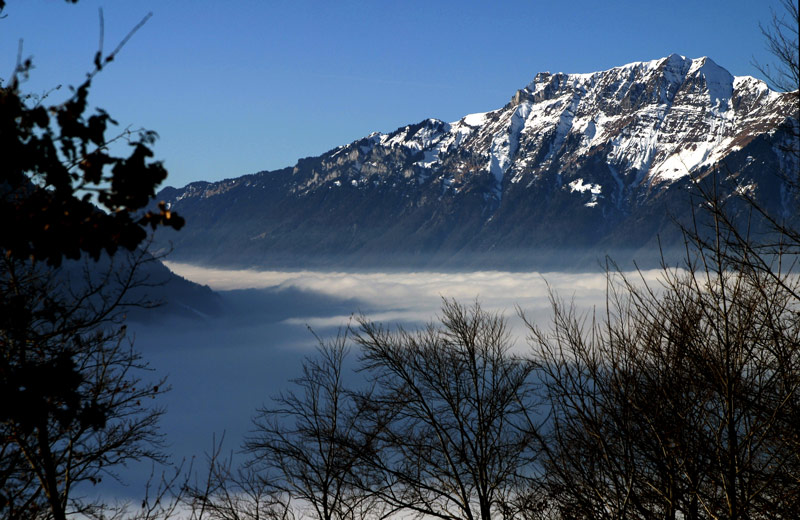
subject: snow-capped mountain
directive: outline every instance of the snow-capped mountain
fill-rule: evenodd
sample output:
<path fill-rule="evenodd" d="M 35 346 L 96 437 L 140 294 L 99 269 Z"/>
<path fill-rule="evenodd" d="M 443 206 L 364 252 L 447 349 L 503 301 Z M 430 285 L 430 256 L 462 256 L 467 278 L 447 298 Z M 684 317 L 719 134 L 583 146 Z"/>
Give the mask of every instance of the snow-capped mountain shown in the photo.
<path fill-rule="evenodd" d="M 610 251 L 637 257 L 650 252 L 658 235 L 665 241 L 678 236 L 673 221 L 691 213 L 686 188 L 715 169 L 732 189 L 749 190 L 781 218 L 797 216 L 797 195 L 783 179 L 798 172 L 797 155 L 785 153 L 786 146 L 797 148 L 797 95 L 774 92 L 754 77 L 735 77 L 708 58 L 689 59 L 674 54 L 663 59 L 629 64 L 605 71 L 586 74 L 541 73 L 499 110 L 468 115 L 451 124 L 431 118 L 387 134 L 375 133 L 317 157 L 302 159 L 292 168 L 162 191 L 159 196 L 188 218 L 187 229 L 173 236 L 174 259 L 226 265 L 328 265 L 332 263 L 357 263 L 370 266 L 505 267 L 525 266 L 567 268 Z"/>

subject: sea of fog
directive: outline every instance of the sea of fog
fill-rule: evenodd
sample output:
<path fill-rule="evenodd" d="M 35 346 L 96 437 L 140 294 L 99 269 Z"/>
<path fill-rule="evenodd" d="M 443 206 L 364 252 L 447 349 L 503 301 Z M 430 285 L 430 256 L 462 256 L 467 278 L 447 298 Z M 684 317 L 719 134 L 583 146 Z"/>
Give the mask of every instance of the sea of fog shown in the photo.
<path fill-rule="evenodd" d="M 197 318 L 171 318 L 129 325 L 136 347 L 154 370 L 150 377 L 166 376 L 172 389 L 158 400 L 167 409 L 160 426 L 175 463 L 197 457 L 199 462 L 211 448 L 213 438 L 225 435 L 225 450 L 236 452 L 250 429 L 252 416 L 259 407 L 269 406 L 271 396 L 290 387 L 290 380 L 299 375 L 303 357 L 313 355 L 318 339 L 331 338 L 359 312 L 373 320 L 413 328 L 435 319 L 443 298 L 454 298 L 463 303 L 479 301 L 483 309 L 502 313 L 508 318 L 515 344 L 514 348 L 523 353 L 527 351 L 526 331 L 516 309 L 522 310 L 528 319 L 546 328 L 549 322 L 551 293 L 587 312 L 604 309 L 607 282 L 604 274 L 548 273 L 527 273 L 490 271 L 451 273 L 427 272 L 357 273 L 351 272 L 221 270 L 169 262 L 170 269 L 189 280 L 209 286 L 220 294 L 220 316 Z M 140 496 L 142 482 L 150 473 L 150 465 L 137 465 L 124 471 L 127 487 L 107 484 L 114 495 Z M 633 274 L 655 280 L 657 271 Z"/>

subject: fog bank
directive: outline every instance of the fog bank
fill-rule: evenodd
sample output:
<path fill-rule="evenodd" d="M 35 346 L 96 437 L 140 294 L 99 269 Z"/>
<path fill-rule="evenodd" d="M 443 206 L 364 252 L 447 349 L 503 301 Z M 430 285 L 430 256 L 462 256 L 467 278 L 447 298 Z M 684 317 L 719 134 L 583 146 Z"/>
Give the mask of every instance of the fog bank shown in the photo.
<path fill-rule="evenodd" d="M 351 313 L 365 312 L 372 320 L 417 323 L 430 321 L 441 306 L 441 298 L 454 298 L 462 302 L 478 300 L 485 309 L 504 313 L 511 318 L 518 307 L 538 323 L 546 324 L 550 308 L 549 296 L 551 292 L 566 301 L 573 301 L 578 308 L 587 312 L 599 304 L 603 308 L 607 281 L 605 275 L 596 273 L 528 272 L 483 271 L 454 273 L 434 272 L 402 272 L 368 273 L 346 272 L 227 270 L 177 263 L 168 263 L 169 268 L 178 274 L 195 282 L 207 285 L 218 292 L 249 288 L 276 291 L 295 290 L 358 302 L 360 307 L 350 309 L 345 315 L 317 316 L 301 312 L 298 316 L 287 319 L 285 323 L 306 324 L 312 327 L 334 327 L 346 323 Z M 642 277 L 652 283 L 659 277 L 659 269 L 627 274 L 636 278 Z"/>

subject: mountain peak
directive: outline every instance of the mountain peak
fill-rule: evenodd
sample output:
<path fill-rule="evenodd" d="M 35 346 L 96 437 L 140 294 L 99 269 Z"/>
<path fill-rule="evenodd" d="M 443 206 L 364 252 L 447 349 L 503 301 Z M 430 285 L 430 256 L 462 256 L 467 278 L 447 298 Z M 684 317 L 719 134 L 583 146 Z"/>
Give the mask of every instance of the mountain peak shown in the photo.
<path fill-rule="evenodd" d="M 430 118 L 386 134 L 371 134 L 368 142 L 359 140 L 359 161 L 346 171 L 343 183 L 363 177 L 384 159 L 369 157 L 376 148 L 390 150 L 404 149 L 406 163 L 401 169 L 405 178 L 421 184 L 436 176 L 448 182 L 441 190 L 458 192 L 473 177 L 486 173 L 493 182 L 488 197 L 501 200 L 506 182 L 518 183 L 524 178 L 533 179 L 569 164 L 573 167 L 584 163 L 587 157 L 600 157 L 617 174 L 616 205 L 636 186 L 671 183 L 701 168 L 710 166 L 753 139 L 759 133 L 749 127 L 769 112 L 759 128 L 774 127 L 790 114 L 791 108 L 778 99 L 782 96 L 756 83 L 736 78 L 708 57 L 689 58 L 675 53 L 660 59 L 631 63 L 603 71 L 579 74 L 539 72 L 530 84 L 515 93 L 509 104 L 499 110 L 469 115 L 451 124 Z M 745 130 L 737 120 L 750 119 Z"/>

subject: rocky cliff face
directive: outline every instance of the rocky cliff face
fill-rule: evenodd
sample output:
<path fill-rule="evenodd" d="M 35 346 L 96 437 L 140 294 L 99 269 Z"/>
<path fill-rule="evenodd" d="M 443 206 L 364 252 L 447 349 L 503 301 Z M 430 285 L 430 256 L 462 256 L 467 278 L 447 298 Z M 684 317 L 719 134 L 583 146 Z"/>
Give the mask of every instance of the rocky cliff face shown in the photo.
<path fill-rule="evenodd" d="M 652 258 L 657 238 L 668 245 L 679 237 L 673 222 L 692 213 L 686 190 L 713 170 L 729 189 L 748 190 L 783 219 L 797 216 L 797 196 L 780 174 L 798 175 L 797 157 L 783 151 L 798 134 L 785 131 L 786 125 L 797 127 L 797 98 L 769 90 L 763 82 L 749 77 L 734 77 L 708 58 L 691 59 L 675 55 L 589 74 L 540 73 L 504 107 L 487 113 L 471 114 L 451 124 L 431 119 L 384 134 L 376 133 L 313 158 L 302 159 L 292 168 L 213 183 L 193 183 L 182 189 L 165 188 L 159 196 L 188 218 L 187 229 L 171 237 L 175 242 L 174 259 L 222 265 L 319 266 L 344 263 L 373 267 L 503 267 L 570 268 L 583 266 L 610 252 L 626 257 Z"/>

